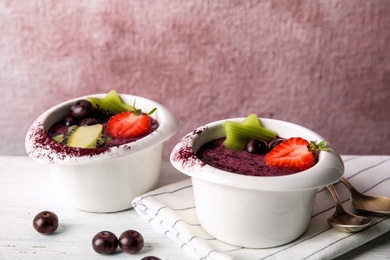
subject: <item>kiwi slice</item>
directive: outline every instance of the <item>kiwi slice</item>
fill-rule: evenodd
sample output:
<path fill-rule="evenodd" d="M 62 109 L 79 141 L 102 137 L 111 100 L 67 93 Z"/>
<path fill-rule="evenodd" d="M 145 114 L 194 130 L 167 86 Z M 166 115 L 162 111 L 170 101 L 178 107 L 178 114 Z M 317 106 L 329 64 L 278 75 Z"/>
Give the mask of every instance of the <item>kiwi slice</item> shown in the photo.
<path fill-rule="evenodd" d="M 261 139 L 267 142 L 267 143 L 271 141 L 277 137 L 277 133 L 274 131 L 263 127 L 258 117 L 254 114 L 250 114 L 243 122 L 239 123 L 230 121 L 226 121 L 223 126 L 226 135 L 226 139 L 223 144 L 226 148 L 238 150 L 244 150 L 246 144 L 249 140 L 254 139 Z"/>
<path fill-rule="evenodd" d="M 66 145 L 73 147 L 84 148 L 93 148 L 97 146 L 98 142 L 101 138 L 103 127 L 101 124 L 94 124 L 96 125 L 83 126 L 79 126 L 72 131 L 68 137 L 66 143 Z"/>
<path fill-rule="evenodd" d="M 104 98 L 87 97 L 87 100 L 92 104 L 95 109 L 100 110 L 107 110 L 113 114 L 115 114 L 126 111 L 134 111 L 134 110 L 133 106 L 127 105 L 129 104 L 124 103 L 116 91 L 117 90 L 112 90 L 108 92 Z"/>
<path fill-rule="evenodd" d="M 51 137 L 51 139 L 59 143 L 62 143 L 64 140 L 64 134 L 61 134 Z"/>

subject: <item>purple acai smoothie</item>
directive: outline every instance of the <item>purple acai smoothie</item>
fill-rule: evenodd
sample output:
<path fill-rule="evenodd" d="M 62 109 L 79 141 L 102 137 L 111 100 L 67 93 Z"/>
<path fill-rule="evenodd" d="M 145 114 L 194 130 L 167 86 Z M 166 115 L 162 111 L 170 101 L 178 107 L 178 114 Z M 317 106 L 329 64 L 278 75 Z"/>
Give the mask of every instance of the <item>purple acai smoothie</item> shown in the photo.
<path fill-rule="evenodd" d="M 196 156 L 203 162 L 216 168 L 238 174 L 253 176 L 281 176 L 295 173 L 297 172 L 286 168 L 272 167 L 267 166 L 264 161 L 264 154 L 254 154 L 241 150 L 233 150 L 227 148 L 222 144 L 225 138 L 220 138 L 206 143 L 197 151 Z"/>

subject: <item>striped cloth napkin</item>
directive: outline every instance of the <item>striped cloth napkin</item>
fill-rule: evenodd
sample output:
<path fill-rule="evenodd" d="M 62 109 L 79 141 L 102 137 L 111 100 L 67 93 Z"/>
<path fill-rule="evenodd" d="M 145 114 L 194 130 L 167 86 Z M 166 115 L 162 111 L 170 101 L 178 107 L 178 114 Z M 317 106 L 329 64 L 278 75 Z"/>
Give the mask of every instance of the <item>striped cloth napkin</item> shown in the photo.
<path fill-rule="evenodd" d="M 133 206 L 137 212 L 151 224 L 155 225 L 159 230 L 183 249 L 188 251 L 194 255 L 194 259 L 292 259 L 330 259 L 341 255 L 381 235 L 390 230 L 390 216 L 380 217 L 372 217 L 373 221 L 371 226 L 363 231 L 356 233 L 344 233 L 333 229 L 327 222 L 327 218 L 333 213 L 334 205 L 330 193 L 324 188 L 318 190 L 313 210 L 311 222 L 308 229 L 300 238 L 286 245 L 265 249 L 255 249 L 232 246 L 215 239 L 203 230 L 197 219 L 191 180 L 187 179 L 157 189 L 133 199 Z M 342 156 L 345 164 L 345 177 L 361 192 L 372 195 L 390 196 L 390 156 Z M 354 212 L 350 204 L 349 193 L 346 187 L 341 183 L 336 183 L 335 187 L 346 210 Z"/>

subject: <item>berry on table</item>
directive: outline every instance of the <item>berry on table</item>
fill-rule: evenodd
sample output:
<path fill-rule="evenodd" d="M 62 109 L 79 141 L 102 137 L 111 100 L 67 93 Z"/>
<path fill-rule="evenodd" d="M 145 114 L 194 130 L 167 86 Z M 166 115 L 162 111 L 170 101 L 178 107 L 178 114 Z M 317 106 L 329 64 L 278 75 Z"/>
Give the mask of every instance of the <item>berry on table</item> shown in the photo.
<path fill-rule="evenodd" d="M 50 234 L 54 233 L 57 229 L 59 225 L 59 223 L 58 216 L 54 213 L 50 211 L 42 211 L 35 216 L 33 220 L 33 226 L 36 231 L 42 234 Z"/>
<path fill-rule="evenodd" d="M 120 235 L 119 240 L 119 247 L 125 252 L 131 254 L 135 254 L 137 253 L 143 248 L 144 244 L 144 239 L 142 235 L 137 231 L 133 230 L 126 230 Z"/>
<path fill-rule="evenodd" d="M 118 239 L 115 234 L 109 231 L 101 231 L 94 236 L 92 240 L 92 246 L 95 252 L 100 253 L 98 254 L 108 255 L 114 253 L 118 246 Z"/>

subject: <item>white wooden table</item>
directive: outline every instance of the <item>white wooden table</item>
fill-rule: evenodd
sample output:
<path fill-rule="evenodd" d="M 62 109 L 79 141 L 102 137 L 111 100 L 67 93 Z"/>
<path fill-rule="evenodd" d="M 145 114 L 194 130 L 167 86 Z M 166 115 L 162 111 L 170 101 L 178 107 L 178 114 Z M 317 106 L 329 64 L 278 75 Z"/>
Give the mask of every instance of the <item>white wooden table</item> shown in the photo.
<path fill-rule="evenodd" d="M 182 249 L 139 216 L 136 211 L 132 209 L 117 213 L 99 214 L 80 211 L 59 203 L 50 185 L 51 181 L 47 166 L 35 162 L 26 156 L 0 156 L 0 259 L 123 259 L 140 259 L 145 256 L 153 255 L 163 259 L 191 259 L 192 256 Z M 119 252 L 110 256 L 103 256 L 94 252 L 91 245 L 92 237 L 100 231 L 105 230 L 111 231 L 118 235 L 128 229 L 135 229 L 143 235 L 145 240 L 145 245 L 141 252 L 135 255 L 131 255 Z M 390 259 L 390 231 L 386 234 L 338 258 L 339 259 Z M 60 226 L 55 234 L 47 236 L 37 233 L 32 226 L 33 217 L 42 210 L 51 210 L 59 216 Z M 186 176 L 175 172 L 169 162 L 163 162 L 160 186 L 175 182 L 187 178 Z"/>

